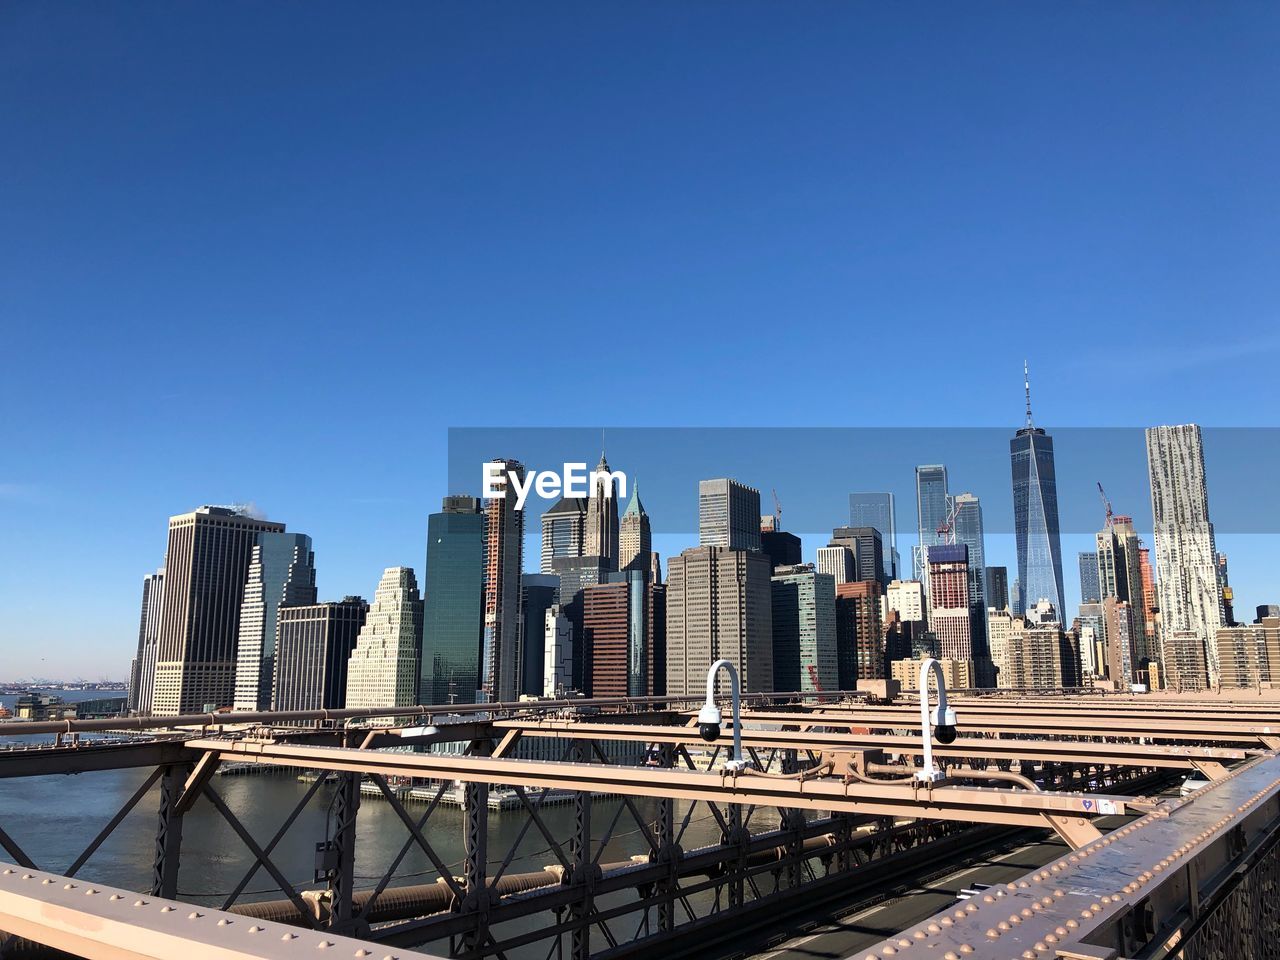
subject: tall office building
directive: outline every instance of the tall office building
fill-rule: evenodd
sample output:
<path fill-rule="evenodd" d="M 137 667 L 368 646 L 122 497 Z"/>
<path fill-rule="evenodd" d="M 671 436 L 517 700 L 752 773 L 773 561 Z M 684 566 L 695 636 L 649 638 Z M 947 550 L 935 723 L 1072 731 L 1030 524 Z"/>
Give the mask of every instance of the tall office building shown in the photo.
<path fill-rule="evenodd" d="M 650 570 L 652 559 L 652 542 L 650 520 L 639 497 L 638 490 L 638 483 L 633 482 L 629 501 L 619 522 L 619 543 L 618 566 L 620 570 Z"/>
<path fill-rule="evenodd" d="M 1053 441 L 1043 428 L 1034 426 L 1031 409 L 1029 379 L 1024 365 L 1026 396 L 1026 423 L 1010 441 L 1010 446 L 1017 560 L 1022 607 L 1029 609 L 1042 599 L 1048 600 L 1059 613 L 1064 609 L 1063 577 Z"/>
<path fill-rule="evenodd" d="M 1149 549 L 1143 546 L 1140 539 L 1138 548 L 1140 577 L 1142 586 L 1142 599 L 1145 639 L 1144 651 L 1147 659 L 1158 661 L 1160 656 L 1158 602 L 1154 568 L 1151 562 Z"/>
<path fill-rule="evenodd" d="M 771 568 L 763 553 L 715 546 L 701 546 L 685 550 L 668 561 L 666 592 L 666 634 L 667 694 L 673 696 L 698 695 L 705 690 L 707 671 L 717 659 L 727 659 L 736 666 L 745 692 L 771 692 L 773 684 Z M 727 685 L 722 675 L 718 681 L 727 692 Z"/>
<path fill-rule="evenodd" d="M 440 511 L 428 516 L 424 582 L 423 654 L 421 659 L 418 702 L 424 704 L 475 703 L 480 686 L 480 660 L 484 632 L 485 522 L 478 498 L 466 495 L 445 496 Z"/>
<path fill-rule="evenodd" d="M 607 582 L 586 587 L 582 594 L 583 616 L 583 641 L 588 651 L 587 694 L 594 697 L 632 696 L 641 697 L 661 694 L 665 687 L 665 675 L 658 677 L 658 669 L 664 669 L 663 652 L 665 641 L 663 609 L 664 587 L 651 583 L 646 570 L 629 570 L 610 574 Z"/>
<path fill-rule="evenodd" d="M 346 707 L 347 674 L 349 661 L 368 613 L 368 604 L 359 596 L 347 596 L 341 601 L 279 608 L 271 710 L 288 711 L 339 709 Z"/>
<path fill-rule="evenodd" d="M 913 578 L 927 584 L 927 547 L 934 545 L 941 545 L 945 540 L 938 533 L 938 529 L 944 525 L 948 517 L 949 501 L 947 472 L 944 464 L 929 465 L 920 465 L 915 468 L 918 546 L 913 550 Z"/>
<path fill-rule="evenodd" d="M 705 547 L 724 547 L 729 549 L 759 551 L 761 547 L 760 532 L 760 491 L 727 478 L 699 481 L 699 545 Z"/>
<path fill-rule="evenodd" d="M 886 586 L 889 581 L 884 581 L 883 546 L 880 533 L 876 528 L 869 526 L 860 527 L 837 527 L 833 531 L 829 546 L 843 545 L 849 547 L 853 552 L 855 573 L 851 579 L 861 581 L 875 580 Z"/>
<path fill-rule="evenodd" d="M 984 582 L 987 589 L 987 605 L 989 609 L 1003 610 L 1010 608 L 1010 595 L 1007 566 L 988 566 L 985 570 Z"/>
<path fill-rule="evenodd" d="M 959 660 L 976 660 L 972 641 L 967 548 L 964 544 L 929 546 L 927 553 L 929 584 L 928 598 L 929 604 L 928 623 L 938 640 L 943 658 Z"/>
<path fill-rule="evenodd" d="M 971 630 L 975 652 L 975 659 L 985 659 L 987 646 L 986 637 L 987 609 L 985 578 L 985 544 L 983 514 L 979 498 L 971 493 L 960 493 L 952 501 L 954 515 L 953 528 L 954 542 L 966 546 L 968 556 L 969 600 L 971 612 Z"/>
<path fill-rule="evenodd" d="M 761 549 L 768 557 L 772 568 L 795 565 L 802 562 L 801 541 L 799 537 L 793 534 L 776 528 L 776 524 L 770 524 L 770 529 L 765 529 L 765 520 L 773 521 L 773 516 L 762 518 L 761 539 Z"/>
<path fill-rule="evenodd" d="M 561 558 L 575 558 L 583 555 L 587 508 L 587 500 L 583 498 L 562 498 L 545 512 L 541 517 L 542 541 L 540 571 L 543 575 L 552 573 L 555 560 Z"/>
<path fill-rule="evenodd" d="M 545 616 L 548 609 L 559 602 L 560 578 L 553 574 L 523 574 L 521 578 L 521 600 L 520 631 L 518 641 L 518 658 L 520 665 L 520 676 L 517 695 L 540 696 L 544 688 L 545 672 Z"/>
<path fill-rule="evenodd" d="M 489 498 L 484 505 L 485 531 L 484 626 L 480 676 L 480 702 L 502 702 L 515 700 L 519 675 L 518 650 L 521 575 L 523 567 L 523 543 L 524 513 L 516 508 L 515 495 Z M 509 488 L 513 476 L 523 483 L 525 476 L 524 464 L 514 460 L 495 460 L 502 468 L 503 476 L 493 483 L 498 489 Z"/>
<path fill-rule="evenodd" d="M 776 568 L 771 583 L 773 678 L 773 690 L 815 692 L 838 689 L 838 663 L 836 634 L 835 583 L 829 574 L 817 572 L 812 564 Z"/>
<path fill-rule="evenodd" d="M 561 613 L 571 623 L 573 664 L 571 689 L 584 693 L 589 689 L 590 654 L 584 639 L 584 590 L 591 586 L 607 582 L 612 571 L 611 562 L 604 558 L 592 556 L 573 558 L 558 558 L 553 565 L 555 574 L 559 579 L 558 604 Z"/>
<path fill-rule="evenodd" d="M 1181 663 L 1177 681 L 1185 688 L 1193 688 L 1193 678 L 1188 675 L 1198 658 L 1205 660 L 1208 683 L 1217 685 L 1220 673 L 1216 635 L 1225 620 L 1217 573 L 1214 531 L 1209 515 L 1201 429 L 1195 425 L 1149 427 L 1146 432 L 1155 538 L 1158 604 L 1161 623 L 1162 660 L 1166 675 L 1174 674 L 1167 666 L 1170 659 Z M 1190 645 L 1199 645 L 1200 651 L 1176 649 Z"/>
<path fill-rule="evenodd" d="M 1042 690 L 1053 690 L 1080 685 L 1079 659 L 1073 638 L 1066 634 L 1056 620 L 1042 622 L 1020 617 L 1009 617 L 1007 626 L 995 620 L 992 625 L 1001 635 L 993 642 L 993 654 L 999 648 L 1000 656 L 996 662 L 998 685 L 1003 688 Z"/>
<path fill-rule="evenodd" d="M 1138 679 L 1139 658 L 1138 653 L 1138 636 L 1136 611 L 1128 601 L 1109 595 L 1103 599 L 1105 642 L 1107 654 L 1106 663 L 1108 678 L 1117 684 L 1122 691 L 1128 691 Z"/>
<path fill-rule="evenodd" d="M 348 663 L 346 707 L 360 708 L 416 705 L 420 682 L 419 668 L 423 631 L 423 605 L 414 571 L 407 567 L 390 567 L 384 572 Z M 373 722 L 390 725 L 394 718 L 384 717 Z"/>
<path fill-rule="evenodd" d="M 572 624 L 557 605 L 552 605 L 545 613 L 544 675 L 542 697 L 550 699 L 560 699 L 573 689 L 574 640 Z"/>
<path fill-rule="evenodd" d="M 594 478 L 587 504 L 584 528 L 583 555 L 603 557 L 614 570 L 619 568 L 619 515 L 617 499 L 618 493 L 617 486 L 610 478 L 611 472 L 603 451 L 594 472 Z"/>
<path fill-rule="evenodd" d="M 1097 552 L 1098 592 L 1100 598 L 1114 597 L 1130 603 L 1134 622 L 1133 653 L 1136 662 L 1140 663 L 1149 656 L 1146 643 L 1145 616 L 1146 608 L 1144 600 L 1140 541 L 1134 529 L 1132 517 L 1115 515 L 1111 517 L 1105 528 L 1096 535 Z"/>
<path fill-rule="evenodd" d="M 850 527 L 873 527 L 880 532 L 883 549 L 884 576 L 881 582 L 885 585 L 904 574 L 900 567 L 896 533 L 896 512 L 894 494 L 886 492 L 872 493 L 853 493 L 849 495 L 850 515 Z"/>
<path fill-rule="evenodd" d="M 1099 553 L 1080 551 L 1078 557 L 1081 599 L 1081 603 L 1088 604 L 1101 602 L 1102 597 L 1099 584 Z"/>
<path fill-rule="evenodd" d="M 1260 623 L 1265 619 L 1269 617 L 1280 617 L 1280 605 L 1274 604 L 1263 604 L 1255 606 L 1255 619 L 1254 623 Z"/>
<path fill-rule="evenodd" d="M 838 676 L 838 689 L 853 690 L 859 680 L 877 680 L 886 678 L 889 655 L 882 618 L 883 588 L 877 580 L 841 583 L 835 586 L 836 636 Z M 909 657 L 909 646 L 904 651 Z"/>
<path fill-rule="evenodd" d="M 170 518 L 165 580 L 153 694 L 152 713 L 163 716 L 179 715 L 232 706 L 234 698 L 241 601 L 254 548 L 261 533 L 283 533 L 285 524 L 250 517 L 232 508 L 205 506 L 192 512 Z"/>
<path fill-rule="evenodd" d="M 163 605 L 164 569 L 160 568 L 156 573 L 144 576 L 137 653 L 132 665 L 128 705 L 130 712 L 147 714 L 151 711 L 157 649 Z"/>
<path fill-rule="evenodd" d="M 1021 616 L 1025 613 L 1025 599 L 1020 580 L 1016 576 L 1009 590 L 1010 608 L 1014 615 Z"/>
<path fill-rule="evenodd" d="M 821 573 L 832 576 L 835 584 L 842 584 L 856 580 L 854 550 L 844 545 L 833 544 L 826 547 L 818 548 L 816 558 L 816 569 Z"/>
<path fill-rule="evenodd" d="M 280 606 L 315 604 L 316 597 L 314 557 L 311 538 L 303 534 L 263 532 L 254 546 L 241 606 L 238 640 L 234 706 L 236 710 L 261 711 L 270 709 L 275 668 L 276 626 Z"/>

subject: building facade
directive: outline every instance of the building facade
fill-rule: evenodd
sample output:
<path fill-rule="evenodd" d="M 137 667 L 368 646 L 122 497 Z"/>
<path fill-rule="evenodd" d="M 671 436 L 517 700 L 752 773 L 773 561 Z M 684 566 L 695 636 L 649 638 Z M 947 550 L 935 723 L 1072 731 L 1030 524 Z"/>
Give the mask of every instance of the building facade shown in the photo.
<path fill-rule="evenodd" d="M 540 569 L 541 574 L 550 574 L 554 572 L 555 559 L 581 557 L 583 553 L 586 522 L 587 502 L 586 498 L 562 498 L 541 516 L 542 539 Z"/>
<path fill-rule="evenodd" d="M 708 670 L 717 659 L 726 659 L 735 664 L 746 692 L 771 692 L 773 685 L 771 568 L 763 553 L 712 546 L 702 546 L 685 550 L 668 561 L 666 604 L 666 636 L 667 694 L 676 697 L 704 692 Z M 728 691 L 723 675 L 718 682 Z"/>
<path fill-rule="evenodd" d="M 838 689 L 838 665 L 834 579 L 830 575 L 816 571 L 813 565 L 797 565 L 774 569 L 771 585 L 773 677 L 773 690 L 816 692 Z"/>
<path fill-rule="evenodd" d="M 1219 682 L 1216 636 L 1225 619 L 1218 582 L 1215 537 L 1209 513 L 1201 431 L 1197 425 L 1148 427 L 1146 435 L 1154 527 L 1158 602 L 1165 661 L 1177 660 L 1176 670 L 1165 670 L 1184 686 L 1194 682 L 1187 672 L 1198 657 L 1205 660 L 1208 682 L 1214 686 Z M 1200 653 L 1185 648 L 1197 642 Z"/>
<path fill-rule="evenodd" d="M 523 545 L 524 513 L 516 508 L 516 497 L 512 495 L 490 498 L 484 503 L 485 534 L 484 617 L 479 699 L 483 702 L 514 701 L 520 674 L 518 652 L 521 575 L 523 567 Z M 498 460 L 503 476 L 493 484 L 496 488 L 509 490 L 513 476 L 524 483 L 525 467 L 517 460 Z"/>
<path fill-rule="evenodd" d="M 1078 555 L 1081 601 L 1085 604 L 1101 602 L 1102 597 L 1099 585 L 1099 554 L 1095 552 L 1088 552 L 1080 551 Z"/>
<path fill-rule="evenodd" d="M 726 478 L 699 481 L 699 546 L 720 547 L 736 550 L 760 551 L 761 547 L 760 534 L 760 495 L 759 490 Z"/>
<path fill-rule="evenodd" d="M 1266 616 L 1255 624 L 1220 627 L 1215 638 L 1223 688 L 1264 688 L 1273 689 L 1280 686 L 1280 617 Z"/>
<path fill-rule="evenodd" d="M 418 701 L 424 704 L 475 703 L 479 695 L 481 651 L 484 633 L 485 521 L 478 498 L 465 495 L 445 496 L 441 510 L 428 516 L 424 582 L 423 654 L 421 659 Z"/>
<path fill-rule="evenodd" d="M 181 715 L 232 706 L 234 700 L 241 603 L 255 544 L 262 533 L 284 533 L 284 524 L 260 519 L 227 507 L 204 506 L 192 512 L 170 518 L 163 603 L 153 690 L 152 713 L 163 716 Z"/>
<path fill-rule="evenodd" d="M 838 688 L 842 690 L 854 690 L 858 681 L 886 679 L 890 652 L 886 649 L 886 634 L 882 618 L 884 591 L 877 580 L 844 583 L 835 586 L 836 642 L 837 651 Z"/>
<path fill-rule="evenodd" d="M 632 570 L 649 571 L 652 563 L 652 540 L 650 519 L 638 495 L 638 483 L 633 482 L 629 501 L 619 521 L 619 543 L 618 566 L 620 570 Z"/>
<path fill-rule="evenodd" d="M 1043 429 L 1033 425 L 1028 377 L 1025 424 L 1010 441 L 1010 451 L 1016 546 L 1021 605 L 1026 610 L 1042 599 L 1048 600 L 1059 613 L 1064 609 L 1063 575 L 1053 438 Z"/>
<path fill-rule="evenodd" d="M 310 536 L 293 533 L 262 533 L 254 546 L 241 605 L 238 639 L 234 706 L 236 710 L 261 711 L 270 709 L 274 677 L 278 611 L 283 606 L 314 604 L 316 599 L 314 555 Z"/>
<path fill-rule="evenodd" d="M 279 608 L 271 709 L 279 711 L 296 711 L 345 708 L 346 704 L 347 673 L 349 661 L 368 613 L 368 604 L 359 596 L 348 596 L 341 601 Z"/>
<path fill-rule="evenodd" d="M 423 605 L 414 571 L 407 567 L 391 567 L 384 572 L 348 663 L 346 707 L 359 708 L 417 705 L 420 681 L 419 660 L 421 655 L 423 631 Z M 391 716 L 372 721 L 379 724 L 391 724 Z"/>
<path fill-rule="evenodd" d="M 591 491 L 587 501 L 584 528 L 583 555 L 602 557 L 615 570 L 619 568 L 619 526 L 618 491 L 603 451 L 600 460 L 593 472 Z"/>
<path fill-rule="evenodd" d="M 894 494 L 887 492 L 853 493 L 849 495 L 850 517 L 850 527 L 873 527 L 879 531 L 882 541 L 884 565 L 882 583 L 887 584 L 902 575 L 896 536 L 896 511 Z"/>
<path fill-rule="evenodd" d="M 1011 603 L 1007 567 L 1001 566 L 987 566 L 984 572 L 984 583 L 987 589 L 987 606 L 998 610 L 1011 609 Z"/>
<path fill-rule="evenodd" d="M 156 573 L 144 576 L 137 652 L 131 668 L 128 708 L 131 712 L 147 714 L 151 712 L 159 635 L 164 596 L 164 569 L 160 568 Z"/>
<path fill-rule="evenodd" d="M 915 470 L 918 545 L 913 551 L 913 578 L 927 584 L 927 547 L 941 544 L 946 539 L 937 532 L 946 523 L 949 507 L 948 474 L 944 464 L 918 465 Z"/>
<path fill-rule="evenodd" d="M 890 581 L 884 580 L 883 546 L 880 533 L 875 527 L 862 526 L 860 527 L 837 527 L 833 531 L 829 546 L 845 546 L 851 549 L 853 553 L 854 575 L 852 580 L 881 582 L 883 587 Z"/>
<path fill-rule="evenodd" d="M 831 576 L 836 584 L 851 582 L 856 578 L 854 552 L 849 546 L 834 544 L 826 547 L 818 548 L 816 556 L 816 568 L 819 572 Z"/>

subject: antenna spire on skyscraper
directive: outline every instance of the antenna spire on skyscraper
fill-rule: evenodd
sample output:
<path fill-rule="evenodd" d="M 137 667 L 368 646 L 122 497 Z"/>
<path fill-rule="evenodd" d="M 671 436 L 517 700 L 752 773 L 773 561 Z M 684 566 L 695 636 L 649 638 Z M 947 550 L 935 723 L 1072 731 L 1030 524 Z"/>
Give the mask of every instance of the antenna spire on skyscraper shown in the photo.
<path fill-rule="evenodd" d="M 1028 362 L 1024 359 L 1024 383 L 1026 403 L 1026 427 L 1031 428 L 1033 424 L 1030 389 L 1029 378 L 1029 369 Z"/>

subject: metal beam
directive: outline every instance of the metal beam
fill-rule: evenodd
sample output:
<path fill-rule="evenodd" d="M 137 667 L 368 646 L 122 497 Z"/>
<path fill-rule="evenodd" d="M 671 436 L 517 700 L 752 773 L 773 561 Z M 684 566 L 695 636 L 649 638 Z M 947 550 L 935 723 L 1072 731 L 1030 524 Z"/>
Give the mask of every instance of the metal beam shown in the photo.
<path fill-rule="evenodd" d="M 367 942 L 223 912 L 40 871 L 17 867 L 0 869 L 0 930 L 91 960 L 276 960 L 303 956 L 373 957 Z M 432 960 L 428 953 L 398 949 L 389 955 L 401 960 Z"/>
<path fill-rule="evenodd" d="M 213 739 L 192 742 L 193 749 L 216 751 L 238 760 L 295 767 L 457 780 L 468 783 L 512 783 L 561 789 L 635 796 L 667 795 L 680 799 L 890 816 L 1043 827 L 1045 812 L 1075 817 L 1125 813 L 1127 797 L 945 786 L 928 789 L 915 784 L 842 782 L 833 778 L 802 780 L 760 775 L 732 776 L 699 772 L 464 756 L 424 755 Z"/>

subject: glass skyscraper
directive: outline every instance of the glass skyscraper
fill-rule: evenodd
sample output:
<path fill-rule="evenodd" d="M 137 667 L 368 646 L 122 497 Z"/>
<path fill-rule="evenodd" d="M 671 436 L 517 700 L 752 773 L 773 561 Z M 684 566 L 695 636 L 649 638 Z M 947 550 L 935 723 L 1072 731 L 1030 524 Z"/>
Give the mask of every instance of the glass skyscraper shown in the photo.
<path fill-rule="evenodd" d="M 1063 604 L 1064 593 L 1053 440 L 1043 429 L 1033 426 L 1028 380 L 1026 422 L 1010 442 L 1018 578 L 1022 603 L 1027 610 L 1041 600 L 1049 600 L 1060 619 L 1065 616 Z"/>
<path fill-rule="evenodd" d="M 975 660 L 986 656 L 987 608 L 985 576 L 986 570 L 982 508 L 978 497 L 969 493 L 961 493 L 952 500 L 955 509 L 954 532 L 954 543 L 966 545 L 968 554 L 969 603 L 972 613 L 972 634 Z"/>
<path fill-rule="evenodd" d="M 428 544 L 425 569 L 424 630 L 420 675 L 419 702 L 424 704 L 475 703 L 480 685 L 480 660 L 483 635 L 484 521 L 478 499 L 468 496 L 445 497 L 441 512 L 429 515 L 428 524 Z"/>
<path fill-rule="evenodd" d="M 849 495 L 850 527 L 873 527 L 880 532 L 883 554 L 884 582 L 887 583 L 900 576 L 896 536 L 896 516 L 894 494 L 886 492 L 871 493 L 853 493 Z"/>
<path fill-rule="evenodd" d="M 927 565 L 924 552 L 928 546 L 942 545 L 943 539 L 938 536 L 937 530 L 946 521 L 948 512 L 948 487 L 946 467 L 940 464 L 916 466 L 916 489 L 918 532 L 918 547 L 914 552 L 913 579 L 926 581 Z"/>
<path fill-rule="evenodd" d="M 1099 554 L 1095 552 L 1079 552 L 1078 556 L 1081 597 L 1081 604 L 1096 604 L 1102 601 L 1099 573 Z"/>

